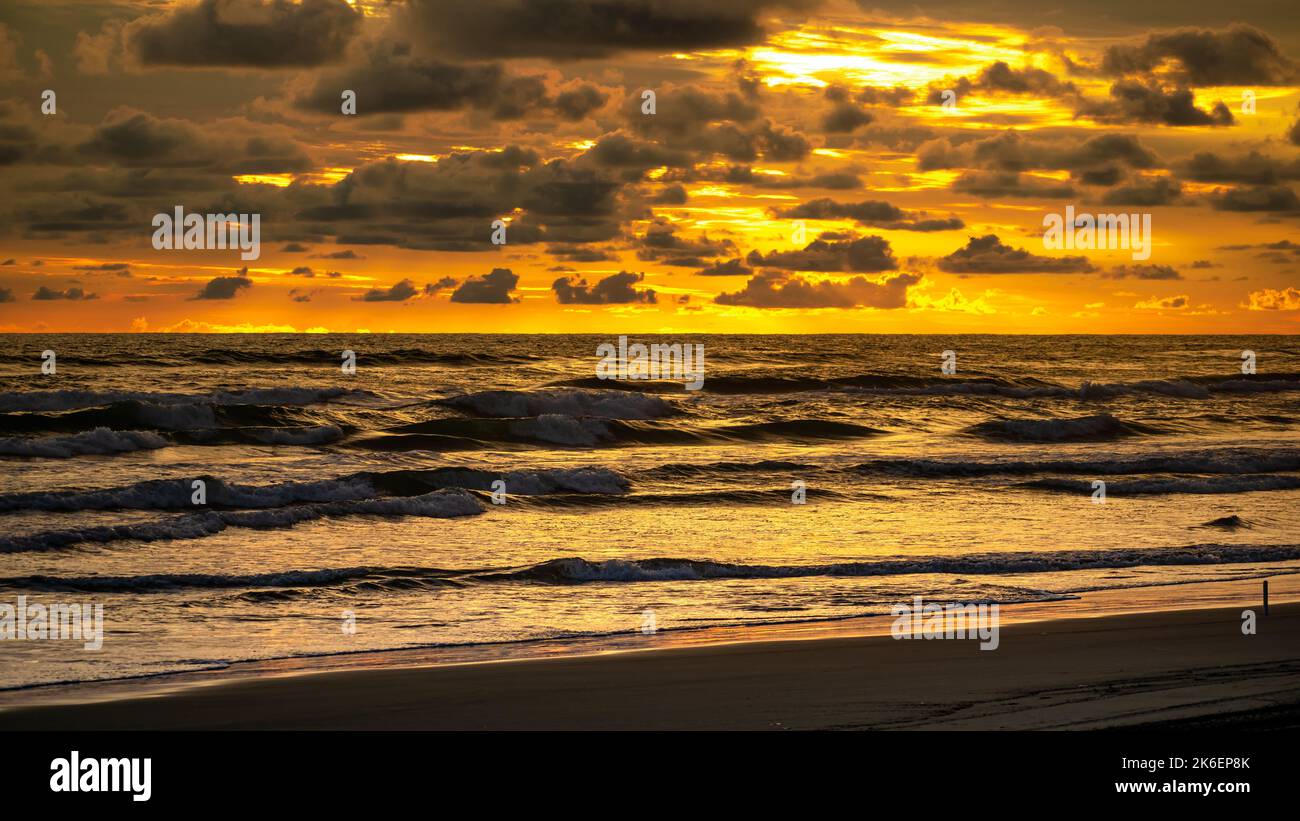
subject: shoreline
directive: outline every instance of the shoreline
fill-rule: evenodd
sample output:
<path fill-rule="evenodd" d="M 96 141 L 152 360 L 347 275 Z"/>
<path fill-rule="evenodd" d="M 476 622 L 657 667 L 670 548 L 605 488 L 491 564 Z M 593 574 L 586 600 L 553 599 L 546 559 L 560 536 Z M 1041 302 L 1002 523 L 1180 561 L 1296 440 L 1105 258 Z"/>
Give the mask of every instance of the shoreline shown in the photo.
<path fill-rule="evenodd" d="M 998 704 L 1020 704 L 1024 684 L 1036 681 L 1057 693 L 1147 692 L 1148 705 L 1116 712 L 1078 705 L 1038 724 L 1117 726 L 1145 721 L 1175 721 L 1276 706 L 1279 693 L 1300 691 L 1300 575 L 1270 577 L 1271 616 L 1262 617 L 1260 579 L 1100 591 L 1070 600 L 1001 607 L 1002 649 L 985 653 L 972 641 L 893 641 L 888 616 L 626 636 L 612 642 L 538 642 L 520 656 L 492 646 L 385 650 L 345 655 L 243 662 L 217 670 L 65 685 L 46 685 L 0 693 L 0 729 L 354 728 L 497 729 L 758 729 L 751 720 L 768 709 L 791 716 L 774 726 L 803 728 L 907 726 L 889 718 L 895 709 L 857 710 L 870 690 L 909 692 L 903 672 L 910 668 L 920 679 L 948 680 L 911 720 L 919 727 L 950 726 L 955 718 L 939 719 L 940 705 L 984 706 L 1001 719 L 982 718 L 969 728 L 1009 720 L 1008 728 L 1038 726 L 1020 713 L 1007 714 Z M 751 693 L 757 713 L 731 706 L 726 696 L 739 669 L 757 668 L 785 680 L 792 657 L 807 661 L 800 678 Z M 591 722 L 589 708 L 656 682 L 662 699 L 652 711 L 626 704 L 628 715 Z M 818 706 L 856 689 L 844 669 L 874 660 L 900 669 L 880 671 L 874 663 L 859 671 L 870 685 L 826 716 Z M 1187 645 L 1179 665 L 1133 649 L 1149 641 Z M 1261 634 L 1244 638 L 1239 628 L 1243 608 L 1259 613 Z M 1045 678 L 1035 659 L 1060 654 L 1065 665 Z M 962 686 L 982 677 L 989 681 L 983 698 L 973 702 Z M 1188 641 L 1198 632 L 1214 636 L 1213 648 Z M 716 702 L 712 711 L 697 714 L 689 704 Z"/>

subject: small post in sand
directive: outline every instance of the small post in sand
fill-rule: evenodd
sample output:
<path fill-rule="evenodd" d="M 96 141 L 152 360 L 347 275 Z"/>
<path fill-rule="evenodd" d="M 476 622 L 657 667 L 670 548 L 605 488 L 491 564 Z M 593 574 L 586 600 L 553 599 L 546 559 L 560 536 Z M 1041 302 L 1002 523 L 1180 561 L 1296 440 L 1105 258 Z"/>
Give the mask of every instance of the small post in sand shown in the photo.
<path fill-rule="evenodd" d="M 1268 596 L 1268 580 L 1263 580 L 1263 609 L 1264 615 L 1268 615 L 1269 611 Z"/>

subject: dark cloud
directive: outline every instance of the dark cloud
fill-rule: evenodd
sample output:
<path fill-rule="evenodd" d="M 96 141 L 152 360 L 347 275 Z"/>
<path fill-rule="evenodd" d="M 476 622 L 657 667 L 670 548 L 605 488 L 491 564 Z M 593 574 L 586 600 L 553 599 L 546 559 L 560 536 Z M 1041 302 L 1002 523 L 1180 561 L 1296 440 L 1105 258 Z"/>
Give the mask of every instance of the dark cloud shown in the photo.
<path fill-rule="evenodd" d="M 397 27 L 418 37 L 432 50 L 470 59 L 501 59 L 509 57 L 545 57 L 563 61 L 613 56 L 625 51 L 642 50 L 665 53 L 740 46 L 761 41 L 766 34 L 759 19 L 764 11 L 793 9 L 815 5 L 808 0 L 567 0 L 481 0 L 456 5 L 453 12 L 442 0 L 415 0 L 397 10 Z"/>
<path fill-rule="evenodd" d="M 0 303 L 8 303 L 15 302 L 16 299 L 13 293 L 12 289 L 0 287 Z"/>
<path fill-rule="evenodd" d="M 970 237 L 967 245 L 940 259 L 938 265 L 940 270 L 951 273 L 976 274 L 1063 273 L 1091 272 L 1095 268 L 1082 256 L 1050 257 L 1033 254 L 1022 248 L 1015 249 L 1002 243 L 996 235 L 991 234 L 981 237 Z"/>
<path fill-rule="evenodd" d="M 753 273 L 753 269 L 743 264 L 739 257 L 725 262 L 721 261 L 697 272 L 701 276 L 748 276 Z"/>
<path fill-rule="evenodd" d="M 887 241 L 883 238 L 874 236 L 837 240 L 829 240 L 823 236 L 800 250 L 770 252 L 767 256 L 756 250 L 751 251 L 746 260 L 749 265 L 756 267 L 767 267 L 799 271 L 826 272 L 877 272 L 898 269 L 898 264 Z"/>
<path fill-rule="evenodd" d="M 1073 83 L 1060 80 L 1053 74 L 1045 70 L 1032 67 L 1017 69 L 1000 60 L 985 67 L 974 80 L 967 77 L 961 77 L 946 84 L 937 83 L 930 86 L 926 96 L 926 103 L 939 106 L 944 100 L 944 91 L 952 90 L 957 96 L 958 100 L 972 93 L 993 94 L 1029 95 L 1043 97 L 1058 97 L 1076 94 L 1077 90 Z"/>
<path fill-rule="evenodd" d="M 1269 35 L 1250 25 L 1233 25 L 1223 31 L 1189 28 L 1151 34 L 1141 45 L 1115 45 L 1106 51 L 1102 64 L 1104 73 L 1115 75 L 1153 72 L 1167 61 L 1174 61 L 1176 80 L 1195 86 L 1284 85 L 1300 82 L 1300 65 L 1285 55 L 1279 46 Z"/>
<path fill-rule="evenodd" d="M 985 198 L 999 198 L 1008 197 L 1062 199 L 1077 196 L 1073 186 L 1044 180 L 1018 173 L 980 172 L 967 172 L 952 183 L 953 190 L 971 194 Z"/>
<path fill-rule="evenodd" d="M 648 227 L 646 233 L 639 238 L 638 259 L 659 262 L 664 265 L 702 268 L 710 264 L 707 260 L 736 252 L 735 244 L 727 239 L 713 241 L 705 234 L 694 240 L 684 239 L 676 234 L 677 227 L 663 218 L 656 218 Z"/>
<path fill-rule="evenodd" d="M 874 282 L 862 276 L 856 276 L 846 280 L 812 280 L 789 272 L 768 270 L 753 276 L 741 291 L 719 294 L 713 301 L 718 304 L 768 308 L 856 308 L 865 307 L 891 309 L 904 307 L 907 303 L 908 289 L 921 281 L 921 274 L 901 273 L 891 276 L 880 282 Z"/>
<path fill-rule="evenodd" d="M 603 106 L 608 101 L 608 94 L 596 86 L 585 83 L 581 83 L 572 88 L 567 89 L 554 96 L 554 107 L 563 120 L 580 121 Z"/>
<path fill-rule="evenodd" d="M 813 219 L 817 220 L 852 219 L 860 224 L 884 229 L 928 232 L 959 229 L 966 226 L 960 218 L 927 218 L 924 212 L 907 212 L 885 201 L 867 201 L 856 203 L 839 203 L 829 199 L 822 198 L 803 203 L 796 207 L 777 212 L 777 216 L 792 219 Z"/>
<path fill-rule="evenodd" d="M 493 304 L 506 304 L 517 302 L 518 298 L 510 296 L 519 279 L 510 269 L 496 268 L 482 277 L 468 277 L 451 295 L 451 302 L 464 303 Z"/>
<path fill-rule="evenodd" d="M 128 263 L 102 263 L 98 265 L 92 265 L 74 266 L 74 270 L 84 271 L 92 273 L 111 273 L 119 277 L 128 278 L 132 276 Z"/>
<path fill-rule="evenodd" d="M 574 262 L 588 263 L 615 260 L 616 256 L 597 248 L 579 245 L 562 244 L 548 246 L 547 253 L 556 258 Z"/>
<path fill-rule="evenodd" d="M 1300 200 L 1293 189 L 1284 185 L 1265 186 L 1234 187 L 1211 197 L 1211 206 L 1217 210 L 1247 212 L 1262 211 L 1292 212 L 1300 211 Z"/>
<path fill-rule="evenodd" d="M 432 295 L 444 290 L 453 288 L 457 286 L 458 282 L 455 278 L 449 276 L 445 276 L 435 282 L 425 284 L 423 291 L 425 295 Z"/>
<path fill-rule="evenodd" d="M 402 279 L 387 289 L 373 288 L 358 297 L 354 297 L 354 301 L 377 302 L 400 302 L 408 300 L 420 293 L 411 279 Z"/>
<path fill-rule="evenodd" d="M 576 277 L 562 277 L 555 280 L 551 286 L 559 303 L 564 304 L 653 304 L 658 301 L 654 289 L 636 289 L 635 284 L 644 280 L 645 275 L 624 271 L 599 280 L 595 286 L 589 286 L 586 280 Z"/>
<path fill-rule="evenodd" d="M 473 109 L 486 112 L 500 120 L 515 119 L 543 107 L 550 111 L 550 102 L 544 81 L 539 77 L 512 77 L 498 64 L 475 64 L 461 65 L 415 55 L 407 44 L 401 42 L 377 41 L 368 44 L 358 62 L 320 75 L 313 86 L 294 99 L 297 108 L 333 115 L 339 114 L 343 89 L 356 92 L 356 115 Z"/>
<path fill-rule="evenodd" d="M 1092 100 L 1082 102 L 1076 111 L 1077 115 L 1102 122 L 1117 123 L 1157 123 L 1175 126 L 1228 126 L 1235 122 L 1232 113 L 1220 99 L 1208 112 L 1196 107 L 1192 90 L 1186 87 L 1165 89 L 1153 82 L 1149 83 L 1137 80 L 1122 80 L 1112 85 L 1109 100 Z"/>
<path fill-rule="evenodd" d="M 77 301 L 98 299 L 98 295 L 94 293 L 89 293 L 78 287 L 71 287 L 65 290 L 53 290 L 46 286 L 41 286 L 32 294 L 32 299 L 40 301 L 63 300 Z"/>
<path fill-rule="evenodd" d="M 1178 169 L 1183 178 L 1200 182 L 1233 183 L 1255 185 L 1271 185 L 1282 181 L 1300 179 L 1300 158 L 1287 161 L 1273 158 L 1252 150 L 1248 154 L 1234 157 L 1224 157 L 1212 152 L 1197 153 Z"/>
<path fill-rule="evenodd" d="M 1152 206 L 1169 204 L 1181 197 L 1181 184 L 1169 178 L 1164 176 L 1147 179 L 1139 178 L 1126 185 L 1110 189 L 1102 199 L 1103 204 L 1116 205 Z"/>
<path fill-rule="evenodd" d="M 197 300 L 226 300 L 233 299 L 240 290 L 252 287 L 252 280 L 241 273 L 237 276 L 222 276 L 216 277 L 209 281 L 192 299 Z"/>
<path fill-rule="evenodd" d="M 1160 165 L 1160 160 L 1133 135 L 1107 133 L 1077 141 L 1069 137 L 1051 136 L 1045 137 L 1027 136 L 1015 131 L 1006 131 L 987 138 L 953 137 L 928 141 L 917 149 L 918 168 L 923 171 L 958 168 L 979 170 L 988 173 L 968 175 L 961 189 L 979 193 L 986 190 L 996 195 L 1054 196 L 1043 189 L 1060 191 L 1063 196 L 1073 193 L 1067 188 L 1026 180 L 1011 175 L 1033 170 L 1067 170 L 1078 181 L 1095 185 L 1113 185 L 1121 179 L 1128 169 L 1151 169 Z"/>
<path fill-rule="evenodd" d="M 299 3 L 277 0 L 200 0 L 195 4 L 180 5 L 161 15 L 143 19 L 127 27 L 127 45 L 144 65 L 195 67 L 219 66 L 263 68 L 312 67 L 339 60 L 364 16 L 342 0 L 303 0 Z"/>
<path fill-rule="evenodd" d="M 1111 268 L 1108 272 L 1104 272 L 1101 276 L 1107 279 L 1169 280 L 1182 280 L 1183 276 L 1175 269 L 1169 265 L 1149 264 L 1135 264 L 1133 265 L 1121 265 Z"/>

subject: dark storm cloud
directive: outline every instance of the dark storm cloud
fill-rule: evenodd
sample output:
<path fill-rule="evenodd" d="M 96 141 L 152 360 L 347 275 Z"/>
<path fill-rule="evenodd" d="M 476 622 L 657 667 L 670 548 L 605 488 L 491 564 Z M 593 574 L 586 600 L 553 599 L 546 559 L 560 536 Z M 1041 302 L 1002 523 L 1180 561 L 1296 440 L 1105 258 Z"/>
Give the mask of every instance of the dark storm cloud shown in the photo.
<path fill-rule="evenodd" d="M 1050 257 L 1033 254 L 1022 248 L 1015 249 L 1002 243 L 996 235 L 991 234 L 981 237 L 970 237 L 967 245 L 940 259 L 937 266 L 940 270 L 951 273 L 976 274 L 1063 273 L 1093 272 L 1094 268 L 1083 256 Z"/>
<path fill-rule="evenodd" d="M 1007 197 L 1061 199 L 1076 196 L 1075 189 L 1068 185 L 1045 181 L 1017 173 L 977 172 L 967 172 L 952 183 L 953 190 L 978 196 L 984 198 L 1002 198 Z"/>
<path fill-rule="evenodd" d="M 344 89 L 356 92 L 356 115 L 473 109 L 487 112 L 496 119 L 516 119 L 550 102 L 544 82 L 539 77 L 511 77 L 500 64 L 476 64 L 460 65 L 415 55 L 406 43 L 380 41 L 368 43 L 357 63 L 322 73 L 311 88 L 294 99 L 297 108 L 333 115 L 339 114 Z"/>
<path fill-rule="evenodd" d="M 1280 47 L 1269 35 L 1250 25 L 1234 25 L 1223 31 L 1189 28 L 1150 34 L 1142 45 L 1115 45 L 1106 50 L 1101 69 L 1112 76 L 1151 72 L 1168 60 L 1176 64 L 1175 79 L 1194 86 L 1283 85 L 1300 82 L 1300 65 L 1285 55 Z"/>
<path fill-rule="evenodd" d="M 561 92 L 554 97 L 554 108 L 563 120 L 579 121 L 600 108 L 607 102 L 609 95 L 594 85 L 583 83 Z"/>
<path fill-rule="evenodd" d="M 1293 189 L 1285 185 L 1237 187 L 1229 189 L 1212 197 L 1211 204 L 1215 210 L 1249 212 L 1264 211 L 1287 212 L 1300 211 L 1300 200 Z"/>
<path fill-rule="evenodd" d="M 202 0 L 194 5 L 180 5 L 158 16 L 148 17 L 127 26 L 126 39 L 129 49 L 147 66 L 286 68 L 319 66 L 340 59 L 349 41 L 358 29 L 364 16 L 342 0 L 303 0 L 299 3 L 277 0 Z"/>
<path fill-rule="evenodd" d="M 777 251 L 765 255 L 757 250 L 752 250 L 745 260 L 752 267 L 767 267 L 799 271 L 826 272 L 877 272 L 898 269 L 898 264 L 887 241 L 880 237 L 869 236 L 865 237 L 839 240 L 817 239 L 801 250 Z"/>
<path fill-rule="evenodd" d="M 402 279 L 387 289 L 373 288 L 360 296 L 354 297 L 354 301 L 377 302 L 400 302 L 408 300 L 420 293 L 411 279 Z"/>
<path fill-rule="evenodd" d="M 293 172 L 309 171 L 313 165 L 305 151 L 296 141 L 280 135 L 228 135 L 225 128 L 219 135 L 186 120 L 160 118 L 148 113 L 128 108 L 120 108 L 112 111 L 94 128 L 89 139 L 76 147 L 82 157 L 109 161 L 122 166 L 156 169 L 168 167 L 183 168 L 220 175 Z M 185 188 L 185 177 L 173 176 L 166 181 L 176 187 Z M 136 177 L 130 182 L 138 192 L 147 182 Z M 254 124 L 238 121 L 230 125 L 243 129 L 255 128 Z"/>
<path fill-rule="evenodd" d="M 731 260 L 714 264 L 697 272 L 698 276 L 748 276 L 753 273 L 753 269 L 743 264 L 739 257 Z"/>
<path fill-rule="evenodd" d="M 765 34 L 759 18 L 765 11 L 807 8 L 816 4 L 815 0 L 481 0 L 459 4 L 452 10 L 438 0 L 414 0 L 397 11 L 396 20 L 399 29 L 416 37 L 431 50 L 470 59 L 500 59 L 514 57 L 546 57 L 562 61 L 606 57 L 635 49 L 664 53 L 739 46 L 761 41 Z"/>
<path fill-rule="evenodd" d="M 958 168 L 991 172 L 991 175 L 974 175 L 963 184 L 963 189 L 978 193 L 985 189 L 992 195 L 1053 195 L 1042 192 L 1043 184 L 1005 176 L 1019 172 L 1037 170 L 1067 170 L 1077 180 L 1088 184 L 1113 185 L 1130 169 L 1150 169 L 1160 165 L 1160 160 L 1133 135 L 1110 133 L 1093 136 L 1080 141 L 1067 137 L 1044 137 L 1026 136 L 1014 131 L 1007 131 L 987 138 L 950 137 L 928 141 L 917 149 L 918 168 L 923 171 Z M 1061 195 L 1072 193 L 1067 187 Z"/>
<path fill-rule="evenodd" d="M 78 287 L 71 287 L 65 290 L 53 290 L 46 286 L 40 286 L 32 295 L 32 300 L 42 301 L 65 300 L 74 301 L 99 299 L 96 293 L 89 293 Z"/>
<path fill-rule="evenodd" d="M 617 258 L 611 254 L 599 249 L 579 245 L 555 244 L 547 247 L 547 253 L 555 258 L 573 262 L 590 263 L 604 261 L 611 261 Z"/>
<path fill-rule="evenodd" d="M 1137 80 L 1122 80 L 1112 85 L 1109 100 L 1091 100 L 1080 102 L 1075 115 L 1110 123 L 1155 123 L 1176 126 L 1228 126 L 1235 122 L 1232 113 L 1220 99 L 1207 111 L 1196 107 L 1192 90 L 1187 87 L 1165 89 L 1155 83 L 1148 83 Z"/>
<path fill-rule="evenodd" d="M 220 276 L 212 279 L 191 299 L 196 300 L 227 300 L 232 299 L 243 289 L 252 287 L 252 281 L 241 273 L 237 276 Z"/>
<path fill-rule="evenodd" d="M 905 273 L 894 275 L 878 284 L 858 275 L 846 280 L 811 280 L 799 275 L 786 272 L 769 270 L 754 275 L 741 291 L 719 294 L 714 300 L 716 304 L 768 308 L 852 308 L 867 307 L 889 309 L 906 307 L 908 289 L 921 281 L 921 274 Z"/>
<path fill-rule="evenodd" d="M 425 295 L 432 295 L 444 290 L 457 287 L 458 281 L 454 278 L 449 276 L 445 276 L 435 282 L 425 284 L 423 291 Z"/>
<path fill-rule="evenodd" d="M 907 212 L 885 201 L 867 201 L 856 203 L 839 203 L 829 199 L 823 198 L 803 203 L 793 208 L 777 211 L 775 216 L 791 219 L 813 219 L 817 220 L 852 219 L 860 224 L 884 229 L 926 232 L 961 229 L 966 226 L 960 218 L 927 218 L 924 212 Z"/>
<path fill-rule="evenodd" d="M 586 153 L 585 157 L 598 166 L 611 168 L 634 169 L 640 174 L 658 167 L 690 167 L 693 163 L 693 157 L 686 151 L 666 149 L 651 141 L 641 140 L 622 133 L 614 133 L 601 138 L 593 148 Z"/>
<path fill-rule="evenodd" d="M 482 277 L 469 277 L 455 290 L 450 298 L 453 303 L 506 304 L 518 302 L 518 298 L 510 295 L 520 278 L 508 269 L 496 268 Z"/>
<path fill-rule="evenodd" d="M 595 286 L 589 286 L 586 280 L 576 277 L 562 277 L 554 280 L 551 287 L 559 304 L 653 304 L 658 301 L 654 289 L 636 289 L 635 284 L 644 280 L 644 274 L 623 271 L 599 280 Z"/>
<path fill-rule="evenodd" d="M 1270 185 L 1282 181 L 1300 179 L 1300 159 L 1293 159 L 1289 161 L 1272 158 L 1253 150 L 1247 154 L 1234 157 L 1226 157 L 1210 152 L 1198 153 L 1177 169 L 1183 178 L 1200 182 L 1235 183 L 1257 185 Z"/>
<path fill-rule="evenodd" d="M 1128 184 L 1111 189 L 1102 199 L 1103 204 L 1112 205 L 1125 205 L 1150 206 L 1170 204 L 1181 196 L 1181 184 L 1164 176 L 1150 179 L 1137 179 Z"/>
<path fill-rule="evenodd" d="M 633 210 L 620 196 L 624 185 L 577 161 L 556 160 L 532 166 L 517 166 L 522 162 L 538 162 L 534 153 L 507 148 L 502 151 L 461 152 L 445 157 L 437 163 L 407 162 L 387 159 L 359 166 L 346 178 L 325 191 L 303 193 L 320 198 L 297 213 L 300 220 L 331 225 L 340 244 L 388 244 L 423 250 L 472 251 L 493 250 L 491 221 L 520 209 L 528 213 L 510 223 L 506 236 L 509 246 L 547 241 L 558 244 L 607 241 L 620 235 L 620 224 Z"/>
<path fill-rule="evenodd" d="M 741 162 L 751 162 L 761 157 L 776 162 L 801 160 L 811 152 L 813 146 L 803 134 L 777 126 L 761 116 L 761 107 L 754 99 L 733 91 L 709 92 L 689 86 L 665 86 L 657 91 L 656 112 L 653 116 L 642 114 L 640 97 L 629 97 L 620 111 L 628 129 L 641 138 L 654 140 L 665 149 L 696 152 L 698 161 L 707 156 L 717 155 Z"/>
<path fill-rule="evenodd" d="M 1076 94 L 1077 89 L 1073 83 L 1059 80 L 1054 74 L 1045 70 L 1032 67 L 1016 69 L 1001 60 L 985 67 L 973 80 L 967 77 L 960 77 L 949 83 L 935 83 L 929 87 L 926 97 L 926 102 L 933 105 L 944 103 L 944 91 L 952 90 L 959 99 L 973 93 L 1027 95 L 1042 97 L 1058 97 Z"/>
<path fill-rule="evenodd" d="M 684 239 L 676 234 L 677 227 L 663 218 L 657 218 L 647 228 L 646 232 L 638 241 L 637 258 L 646 261 L 657 261 L 664 265 L 701 268 L 709 265 L 708 259 L 735 253 L 735 245 L 730 239 L 710 240 L 705 233 L 697 239 Z"/>

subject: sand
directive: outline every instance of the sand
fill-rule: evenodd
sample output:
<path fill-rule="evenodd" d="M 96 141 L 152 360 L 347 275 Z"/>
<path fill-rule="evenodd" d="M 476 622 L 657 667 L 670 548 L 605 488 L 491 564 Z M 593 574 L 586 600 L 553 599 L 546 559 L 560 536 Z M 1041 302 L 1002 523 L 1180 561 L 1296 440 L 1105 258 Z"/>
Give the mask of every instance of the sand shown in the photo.
<path fill-rule="evenodd" d="M 1003 624 L 999 650 L 983 651 L 970 640 L 897 641 L 886 635 L 827 636 L 680 646 L 590 655 L 223 679 L 90 703 L 13 708 L 0 712 L 0 729 L 373 729 L 466 730 L 1081 729 L 1169 722 L 1230 722 L 1233 715 L 1251 716 L 1255 726 L 1269 726 L 1272 714 L 1294 723 L 1300 691 L 1300 603 L 1274 604 L 1267 618 L 1260 613 L 1257 635 L 1242 635 L 1242 606 L 1092 616 Z"/>

